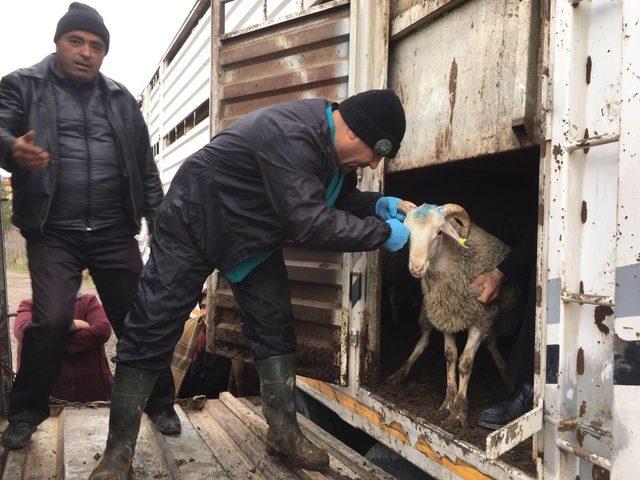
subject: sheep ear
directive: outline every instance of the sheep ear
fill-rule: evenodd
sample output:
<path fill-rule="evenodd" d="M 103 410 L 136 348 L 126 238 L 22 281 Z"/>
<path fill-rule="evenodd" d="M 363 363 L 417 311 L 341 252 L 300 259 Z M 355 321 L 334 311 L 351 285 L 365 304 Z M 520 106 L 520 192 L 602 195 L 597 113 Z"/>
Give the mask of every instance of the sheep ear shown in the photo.
<path fill-rule="evenodd" d="M 453 226 L 449 221 L 447 221 L 444 226 L 442 231 L 446 234 L 453 238 L 454 240 L 464 248 L 469 248 L 465 246 L 466 239 L 461 238 Z"/>

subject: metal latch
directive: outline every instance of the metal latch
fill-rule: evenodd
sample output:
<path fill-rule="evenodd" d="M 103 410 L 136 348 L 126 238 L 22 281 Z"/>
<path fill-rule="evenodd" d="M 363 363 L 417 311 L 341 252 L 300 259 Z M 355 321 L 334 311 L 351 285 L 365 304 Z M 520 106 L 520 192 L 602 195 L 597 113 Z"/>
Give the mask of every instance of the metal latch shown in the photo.
<path fill-rule="evenodd" d="M 351 280 L 349 296 L 352 308 L 361 298 L 362 296 L 362 273 L 351 273 Z"/>

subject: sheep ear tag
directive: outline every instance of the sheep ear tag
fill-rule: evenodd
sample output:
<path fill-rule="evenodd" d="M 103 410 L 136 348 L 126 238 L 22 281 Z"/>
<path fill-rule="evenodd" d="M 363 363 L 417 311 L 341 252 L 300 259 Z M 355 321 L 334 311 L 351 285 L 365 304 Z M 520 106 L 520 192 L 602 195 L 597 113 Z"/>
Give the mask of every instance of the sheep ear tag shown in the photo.
<path fill-rule="evenodd" d="M 455 229 L 451 224 L 450 222 L 446 222 L 443 228 L 443 233 L 447 234 L 448 235 L 464 248 L 468 248 L 466 245 L 466 239 L 461 238 Z"/>

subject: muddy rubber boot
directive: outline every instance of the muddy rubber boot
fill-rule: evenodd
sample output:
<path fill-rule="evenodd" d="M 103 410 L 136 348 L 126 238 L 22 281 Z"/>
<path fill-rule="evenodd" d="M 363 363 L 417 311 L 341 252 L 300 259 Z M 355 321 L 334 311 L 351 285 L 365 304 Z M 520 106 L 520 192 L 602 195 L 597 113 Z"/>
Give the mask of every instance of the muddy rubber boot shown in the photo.
<path fill-rule="evenodd" d="M 295 403 L 295 354 L 288 354 L 265 359 L 255 362 L 259 374 L 263 413 L 269 425 L 267 436 L 267 449 L 269 454 L 283 456 L 289 459 L 292 464 L 305 469 L 319 471 L 328 467 L 329 463 L 329 457 L 327 453 L 309 440 L 302 432 L 297 421 Z"/>
<path fill-rule="evenodd" d="M 142 413 L 159 373 L 158 371 L 146 370 L 117 365 L 115 379 L 113 386 L 109 422 L 109 431 L 105 450 L 101 461 L 91 474 L 88 480 L 128 480 L 139 430 Z"/>

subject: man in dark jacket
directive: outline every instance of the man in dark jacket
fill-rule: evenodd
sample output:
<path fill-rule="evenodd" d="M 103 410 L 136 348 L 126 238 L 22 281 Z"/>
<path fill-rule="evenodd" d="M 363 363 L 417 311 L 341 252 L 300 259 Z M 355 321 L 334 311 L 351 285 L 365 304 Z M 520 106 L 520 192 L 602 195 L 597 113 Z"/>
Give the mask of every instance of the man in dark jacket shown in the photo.
<path fill-rule="evenodd" d="M 33 323 L 25 331 L 20 370 L 11 393 L 8 427 L 0 440 L 6 448 L 22 448 L 27 444 L 36 426 L 49 416 L 48 397 L 57 378 L 73 317 L 74 299 L 80 285 L 82 269 L 89 269 L 116 335 L 121 335 L 124 318 L 131 305 L 142 263 L 135 238 L 142 215 L 151 223 L 156 208 L 162 200 L 161 184 L 151 151 L 147 130 L 134 98 L 123 86 L 100 74 L 99 70 L 109 47 L 109 33 L 97 11 L 75 1 L 58 23 L 55 34 L 56 52 L 33 67 L 17 70 L 0 81 L 0 166 L 12 173 L 13 203 L 13 222 L 25 236 L 33 294 Z M 172 412 L 171 375 L 167 368 L 166 381 L 154 395 L 149 407 Z"/>
<path fill-rule="evenodd" d="M 296 347 L 289 286 L 281 248 L 286 241 L 322 249 L 345 251 L 373 250 L 384 245 L 389 250 L 401 249 L 409 237 L 399 199 L 356 190 L 357 167 L 376 167 L 383 157 L 395 157 L 405 132 L 404 110 L 396 94 L 386 89 L 356 94 L 338 105 L 321 99 L 297 100 L 260 109 L 246 116 L 215 136 L 210 143 L 183 163 L 157 213 L 150 258 L 145 266 L 134 302 L 118 345 L 109 432 L 105 454 L 90 479 L 125 478 L 131 464 L 140 422 L 140 411 L 159 372 L 169 364 L 173 347 L 181 335 L 183 323 L 197 300 L 206 277 L 216 268 L 229 280 L 242 316 L 242 328 L 252 350 L 261 382 L 262 407 L 269 426 L 267 441 L 269 452 L 287 456 L 292 463 L 307 469 L 322 469 L 330 462 L 327 454 L 304 437 L 297 423 L 294 398 Z"/>
<path fill-rule="evenodd" d="M 73 402 L 82 402 L 105 401 L 110 400 L 113 379 L 106 356 L 104 344 L 109 340 L 112 330 L 103 307 L 95 295 L 78 293 L 75 303 L 73 315 L 73 325 L 69 335 L 69 340 L 65 350 L 59 375 L 51 393 L 55 399 Z M 20 303 L 14 323 L 13 330 L 17 343 L 18 372 L 20 368 L 19 363 L 25 331 L 32 323 L 32 314 L 33 300 L 25 299 Z"/>

